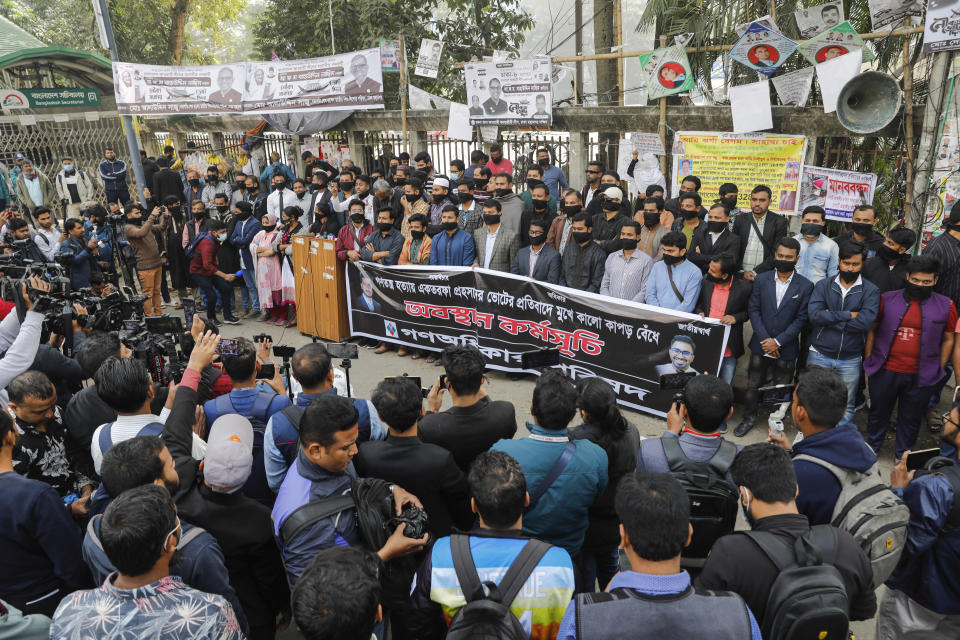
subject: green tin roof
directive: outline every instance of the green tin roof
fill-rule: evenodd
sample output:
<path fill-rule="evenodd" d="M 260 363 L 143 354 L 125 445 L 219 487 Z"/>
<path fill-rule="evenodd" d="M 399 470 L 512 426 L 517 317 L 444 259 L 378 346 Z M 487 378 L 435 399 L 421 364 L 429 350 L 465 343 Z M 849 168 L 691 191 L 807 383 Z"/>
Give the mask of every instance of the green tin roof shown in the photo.
<path fill-rule="evenodd" d="M 1 15 L 0 17 L 0 56 L 4 56 L 22 49 L 32 49 L 46 47 L 44 43 Z"/>

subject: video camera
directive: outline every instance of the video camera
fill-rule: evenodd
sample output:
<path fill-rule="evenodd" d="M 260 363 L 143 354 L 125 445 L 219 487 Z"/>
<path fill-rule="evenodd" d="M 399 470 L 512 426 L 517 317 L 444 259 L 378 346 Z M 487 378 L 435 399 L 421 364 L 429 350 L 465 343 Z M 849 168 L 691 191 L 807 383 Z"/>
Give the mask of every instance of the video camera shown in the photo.
<path fill-rule="evenodd" d="M 180 317 L 165 315 L 161 316 L 124 320 L 119 339 L 134 353 L 133 357 L 142 361 L 150 372 L 155 382 L 165 385 L 172 380 L 179 380 L 185 371 L 188 361 L 181 344 L 181 339 L 184 334 L 184 326 Z M 142 300 L 139 307 L 142 309 Z"/>

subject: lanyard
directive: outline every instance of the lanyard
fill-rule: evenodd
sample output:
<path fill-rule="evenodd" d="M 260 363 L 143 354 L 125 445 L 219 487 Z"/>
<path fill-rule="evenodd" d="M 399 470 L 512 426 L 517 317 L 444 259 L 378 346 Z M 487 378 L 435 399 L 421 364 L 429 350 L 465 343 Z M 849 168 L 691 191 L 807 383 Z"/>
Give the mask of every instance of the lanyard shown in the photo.
<path fill-rule="evenodd" d="M 556 443 L 568 442 L 569 440 L 568 436 L 548 436 L 536 434 L 530 434 L 527 438 L 538 441 Z"/>

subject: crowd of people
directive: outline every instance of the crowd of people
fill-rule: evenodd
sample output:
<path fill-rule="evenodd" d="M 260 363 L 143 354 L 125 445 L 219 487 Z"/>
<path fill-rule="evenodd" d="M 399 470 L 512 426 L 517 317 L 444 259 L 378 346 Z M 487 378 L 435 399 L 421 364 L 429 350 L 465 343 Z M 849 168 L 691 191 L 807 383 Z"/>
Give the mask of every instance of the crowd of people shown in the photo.
<path fill-rule="evenodd" d="M 851 621 L 876 619 L 877 638 L 954 638 L 960 636 L 960 530 L 956 529 L 960 398 L 944 416 L 936 410 L 947 382 L 960 365 L 957 306 L 960 301 L 960 204 L 947 217 L 946 230 L 912 258 L 916 234 L 900 226 L 878 232 L 876 209 L 861 204 L 847 230 L 830 239 L 824 209 L 807 207 L 793 236 L 786 217 L 771 211 L 771 189 L 752 185 L 746 209 L 734 183 L 707 197 L 697 176 L 686 176 L 674 199 L 654 184 L 631 203 L 618 174 L 592 161 L 579 192 L 542 148 L 518 193 L 510 163 L 497 144 L 437 172 L 428 153 L 383 155 L 367 173 L 349 161 L 337 167 L 305 153 L 302 178 L 277 156 L 214 163 L 194 150 L 140 159 L 150 171 L 145 206 L 129 199 L 124 162 L 108 149 L 94 179 L 66 158 L 54 186 L 21 156 L 1 235 L 10 264 L 67 264 L 71 288 L 109 297 L 132 268 L 143 291 L 145 317 L 194 302 L 200 310 L 180 340 L 187 368 L 167 387 L 118 335 L 74 322 L 71 353 L 34 308 L 36 294 L 51 287 L 36 277 L 0 310 L 0 391 L 9 407 L 0 420 L 0 638 L 272 638 L 292 624 L 309 639 L 509 637 L 552 638 L 691 637 L 791 639 L 846 636 Z M 401 347 L 396 355 L 428 359 L 444 370 L 426 391 L 404 376 L 389 376 L 355 398 L 323 343 L 297 348 L 286 380 L 267 340 L 239 339 L 224 353 L 217 325 L 246 319 L 296 326 L 291 237 L 305 233 L 333 239 L 341 261 L 479 267 L 718 320 L 732 328 L 718 376 L 699 371 L 672 404 L 662 436 L 644 439 L 618 408 L 614 389 L 599 377 L 572 381 L 555 369 L 541 372 L 530 399 L 531 421 L 520 431 L 515 405 L 487 394 L 485 357 L 473 346 L 449 347 L 440 354 Z M 725 434 L 735 408 L 733 381 L 747 349 L 745 391 L 733 437 L 742 438 L 756 426 L 764 387 L 793 385 L 779 410 L 798 430 L 793 442 L 772 427 L 767 442 L 745 446 Z M 909 462 L 923 424 L 943 442 L 935 469 Z M 692 341 L 677 335 L 661 374 L 691 371 Z M 877 455 L 894 430 L 894 471 L 881 479 Z M 108 202 L 90 202 L 93 179 L 103 181 Z M 853 419 L 862 408 L 868 413 L 863 436 Z M 734 531 L 738 510 L 748 530 Z"/>

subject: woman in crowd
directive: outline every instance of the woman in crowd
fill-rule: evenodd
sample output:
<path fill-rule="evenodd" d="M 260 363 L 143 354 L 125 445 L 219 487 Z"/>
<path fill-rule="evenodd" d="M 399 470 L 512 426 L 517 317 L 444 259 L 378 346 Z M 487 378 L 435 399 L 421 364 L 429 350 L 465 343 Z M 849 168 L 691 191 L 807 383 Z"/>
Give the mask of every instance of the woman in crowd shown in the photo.
<path fill-rule="evenodd" d="M 579 588 L 590 592 L 594 590 L 594 581 L 598 579 L 600 591 L 605 590 L 608 583 L 619 570 L 618 546 L 620 541 L 619 520 L 614 507 L 617 486 L 624 475 L 635 470 L 640 441 L 636 427 L 627 421 L 618 409 L 614 389 L 600 377 L 581 379 L 578 384 L 578 406 L 583 423 L 570 431 L 570 439 L 587 439 L 603 448 L 608 455 L 608 486 L 589 511 L 589 522 L 582 550 L 580 573 L 582 580 Z"/>
<path fill-rule="evenodd" d="M 277 257 L 273 244 L 275 239 L 279 234 L 277 227 L 277 216 L 273 214 L 265 214 L 261 220 L 263 229 L 255 235 L 251 243 L 251 253 L 255 258 L 257 282 L 261 308 L 264 312 L 264 319 L 267 323 L 276 324 L 282 324 L 283 320 L 273 310 L 282 303 L 282 285 L 281 264 Z"/>
<path fill-rule="evenodd" d="M 278 229 L 273 241 L 273 250 L 280 260 L 281 272 L 281 298 L 280 305 L 275 305 L 271 312 L 277 320 L 273 323 L 289 327 L 296 327 L 296 313 L 295 284 L 292 259 L 293 247 L 293 236 L 303 233 L 303 226 L 299 221 L 303 214 L 302 209 L 297 206 L 286 206 L 281 213 L 281 220 L 282 226 Z"/>

